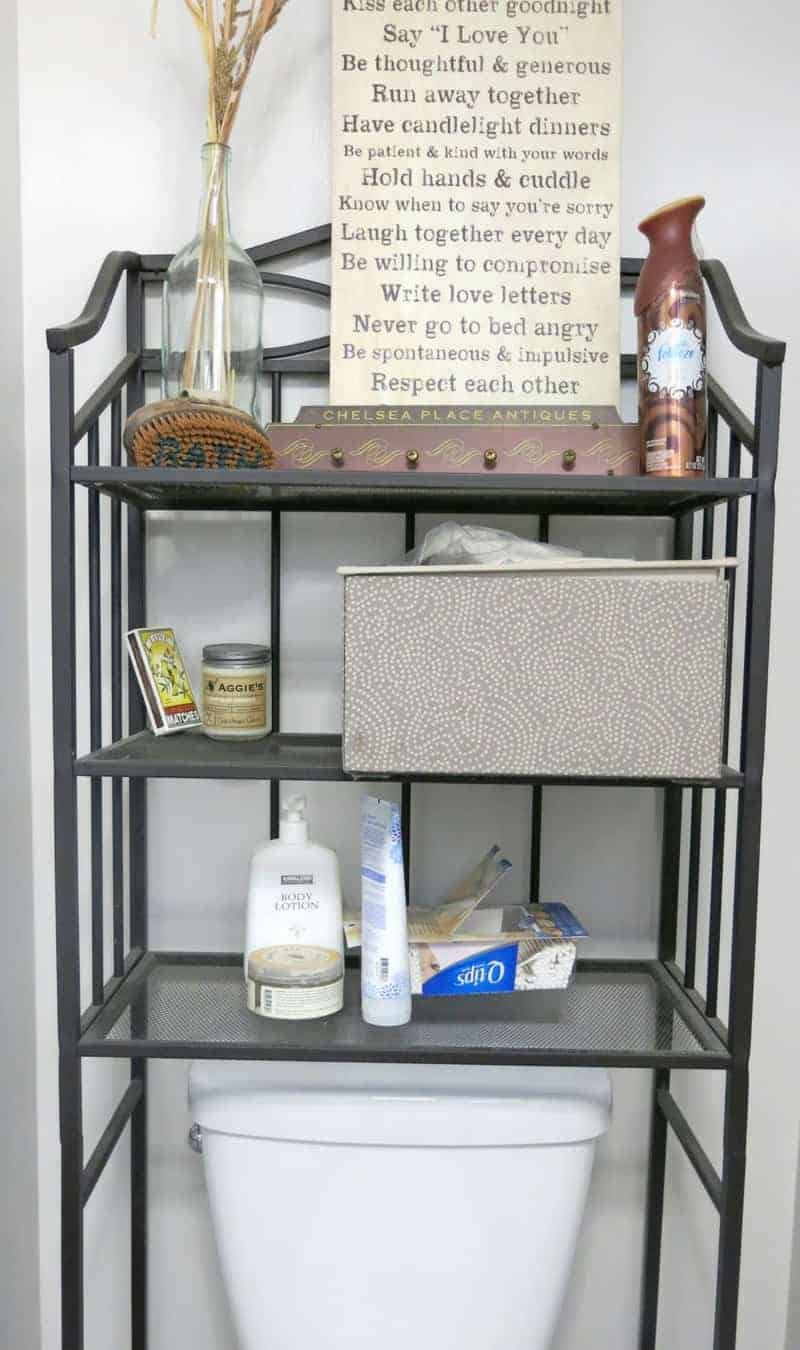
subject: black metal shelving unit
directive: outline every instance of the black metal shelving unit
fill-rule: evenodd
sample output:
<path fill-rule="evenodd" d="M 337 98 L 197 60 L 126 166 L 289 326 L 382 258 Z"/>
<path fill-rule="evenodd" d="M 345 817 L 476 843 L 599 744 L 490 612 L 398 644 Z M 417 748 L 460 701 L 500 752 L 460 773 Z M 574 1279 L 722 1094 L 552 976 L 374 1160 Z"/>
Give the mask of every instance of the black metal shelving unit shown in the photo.
<path fill-rule="evenodd" d="M 458 476 L 410 472 L 369 478 L 340 471 L 143 471 L 122 464 L 122 418 L 144 403 L 146 375 L 160 370 L 159 354 L 145 347 L 145 299 L 163 280 L 169 257 L 119 253 L 107 257 L 80 318 L 47 334 L 51 365 L 55 868 L 60 1065 L 63 1350 L 83 1350 L 83 1211 L 126 1126 L 131 1128 L 131 1344 L 137 1350 L 147 1345 L 147 1065 L 149 1058 L 260 1058 L 620 1066 L 654 1071 L 640 1350 L 655 1350 L 667 1140 L 671 1129 L 720 1215 L 714 1350 L 735 1348 L 743 1207 L 769 637 L 774 505 L 783 345 L 752 330 L 721 263 L 702 264 L 727 340 L 756 364 L 753 419 L 710 379 L 709 476 L 704 481 L 625 478 Z M 232 745 L 191 734 L 157 740 L 144 730 L 142 706 L 123 659 L 124 628 L 146 624 L 146 513 L 166 509 L 264 512 L 270 521 L 273 726 L 280 729 L 281 525 L 283 511 L 391 511 L 403 514 L 409 544 L 418 512 L 536 514 L 544 538 L 552 515 L 671 517 L 675 558 L 743 555 L 731 589 L 725 741 L 732 764 L 713 779 L 657 781 L 664 807 L 658 952 L 652 960 L 584 960 L 567 999 L 550 1006 L 546 996 L 418 1004 L 410 1026 L 389 1032 L 365 1026 L 359 1016 L 356 971 L 348 971 L 345 1011 L 323 1023 L 267 1023 L 246 1014 L 237 958 L 213 953 L 153 952 L 148 949 L 147 781 L 159 777 L 270 780 L 270 828 L 277 833 L 280 781 L 345 781 L 338 736 L 273 734 L 266 742 Z M 720 1070 L 726 1077 L 722 1170 L 718 1174 L 669 1089 L 672 1070 Z M 130 1060 L 130 1082 L 91 1156 L 83 1156 L 82 1060 L 102 1056 Z M 75 350 L 101 331 L 121 282 L 125 288 L 125 355 L 80 408 L 75 407 Z M 328 372 L 328 338 L 267 350 L 263 367 L 271 389 L 273 421 L 281 420 L 283 380 Z M 330 245 L 328 226 L 251 250 L 267 285 L 328 298 L 326 285 L 268 270 L 270 263 Z M 614 783 L 635 791 L 643 780 L 532 778 L 530 782 L 532 898 L 538 897 L 542 836 L 542 799 L 550 784 Z M 88 837 L 90 1002 L 82 1008 L 80 841 Z M 621 287 L 634 286 L 640 262 L 622 260 Z M 410 832 L 412 781 L 401 786 L 405 828 Z M 728 821 L 737 834 L 732 858 L 725 845 Z M 622 356 L 622 377 L 635 374 L 634 357 Z M 685 882 L 685 921 L 678 922 L 682 878 Z M 85 693 L 88 716 L 78 718 L 79 692 Z M 726 979 L 730 989 L 725 1008 L 719 990 Z"/>

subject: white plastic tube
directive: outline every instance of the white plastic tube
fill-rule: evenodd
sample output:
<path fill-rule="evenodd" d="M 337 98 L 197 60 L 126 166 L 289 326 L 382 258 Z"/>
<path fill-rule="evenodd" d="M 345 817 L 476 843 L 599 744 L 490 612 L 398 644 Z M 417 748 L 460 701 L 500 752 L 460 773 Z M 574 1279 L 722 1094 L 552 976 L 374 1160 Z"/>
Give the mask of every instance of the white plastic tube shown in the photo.
<path fill-rule="evenodd" d="M 361 842 L 362 908 L 362 942 L 361 969 L 362 1017 L 369 1024 L 387 1027 L 404 1025 L 411 1019 L 411 1001 L 403 851 L 400 809 L 397 803 L 365 796 L 362 800 Z"/>

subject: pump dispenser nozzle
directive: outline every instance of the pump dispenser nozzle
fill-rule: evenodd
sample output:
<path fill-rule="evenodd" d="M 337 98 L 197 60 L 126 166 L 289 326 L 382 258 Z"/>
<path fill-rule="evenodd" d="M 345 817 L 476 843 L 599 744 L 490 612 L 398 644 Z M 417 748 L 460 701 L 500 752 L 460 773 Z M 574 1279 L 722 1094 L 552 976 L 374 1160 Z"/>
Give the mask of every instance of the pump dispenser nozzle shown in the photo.
<path fill-rule="evenodd" d="M 308 823 L 305 817 L 306 799 L 301 795 L 293 795 L 286 803 L 282 810 L 281 815 L 279 834 L 280 840 L 287 843 L 305 843 L 308 839 Z"/>

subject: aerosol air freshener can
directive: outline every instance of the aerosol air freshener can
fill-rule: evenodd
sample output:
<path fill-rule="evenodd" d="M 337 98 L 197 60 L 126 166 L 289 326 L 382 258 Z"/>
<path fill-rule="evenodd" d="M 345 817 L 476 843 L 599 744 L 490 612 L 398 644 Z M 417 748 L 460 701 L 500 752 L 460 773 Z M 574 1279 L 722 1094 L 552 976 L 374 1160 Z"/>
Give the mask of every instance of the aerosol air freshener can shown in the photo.
<path fill-rule="evenodd" d="M 705 202 L 703 197 L 691 197 L 666 206 L 646 218 L 639 227 L 649 240 L 650 250 L 637 285 L 634 306 L 638 322 L 638 363 L 641 472 L 666 477 L 704 477 L 707 418 L 706 357 L 706 306 L 704 282 L 692 241 L 692 228 Z"/>

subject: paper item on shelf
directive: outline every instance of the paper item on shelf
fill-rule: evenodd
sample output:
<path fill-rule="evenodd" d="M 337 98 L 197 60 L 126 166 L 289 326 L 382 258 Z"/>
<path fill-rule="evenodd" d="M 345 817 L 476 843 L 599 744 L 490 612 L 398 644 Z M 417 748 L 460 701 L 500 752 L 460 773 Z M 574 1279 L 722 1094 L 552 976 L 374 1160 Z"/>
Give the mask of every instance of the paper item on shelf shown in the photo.
<path fill-rule="evenodd" d="M 464 943 L 510 941 L 523 936 L 540 942 L 570 940 L 587 936 L 587 931 L 562 902 L 527 907 L 515 905 L 500 908 L 467 906 L 459 903 L 427 908 L 410 907 L 408 911 L 408 935 L 410 944 L 435 942 Z M 360 946 L 361 936 L 360 916 L 355 913 L 346 913 L 344 923 L 347 945 L 351 949 Z"/>
<path fill-rule="evenodd" d="M 526 908 L 525 912 L 529 917 L 536 936 L 543 939 L 573 938 L 588 937 L 587 931 L 564 902 L 548 902 Z"/>
<path fill-rule="evenodd" d="M 501 909 L 481 908 L 474 910 L 447 939 L 453 942 L 463 942 L 477 939 L 488 940 L 498 937 L 509 937 L 523 934 L 541 941 L 547 941 L 587 937 L 587 932 L 565 904 L 560 902 L 529 906 L 507 906 Z M 441 941 L 442 933 L 438 932 L 432 935 Z"/>
<path fill-rule="evenodd" d="M 407 915 L 410 942 L 414 931 L 420 935 L 412 940 L 426 941 L 435 939 L 450 940 L 512 866 L 509 860 L 501 856 L 499 846 L 494 845 L 472 871 L 452 888 L 441 905 L 428 908 L 410 908 Z M 361 942 L 361 925 L 360 914 L 346 914 L 344 924 L 347 947 L 358 947 Z"/>
<path fill-rule="evenodd" d="M 407 554 L 405 560 L 409 564 L 468 564 L 484 566 L 499 566 L 545 559 L 561 561 L 583 557 L 580 550 L 524 539 L 508 531 L 478 525 L 447 521 L 430 528 L 419 545 Z"/>
<path fill-rule="evenodd" d="M 403 562 L 406 567 L 438 568 L 446 566 L 455 567 L 497 569 L 534 568 L 543 564 L 569 566 L 609 560 L 585 557 L 580 550 L 522 538 L 508 531 L 448 520 L 429 529 L 419 545 L 405 554 Z M 618 563 L 630 559 L 615 559 Z"/>
<path fill-rule="evenodd" d="M 461 881 L 451 888 L 442 904 L 447 907 L 456 902 L 468 904 L 472 910 L 492 891 L 499 881 L 512 866 L 511 862 L 500 854 L 500 847 L 495 843 L 473 870 Z"/>

